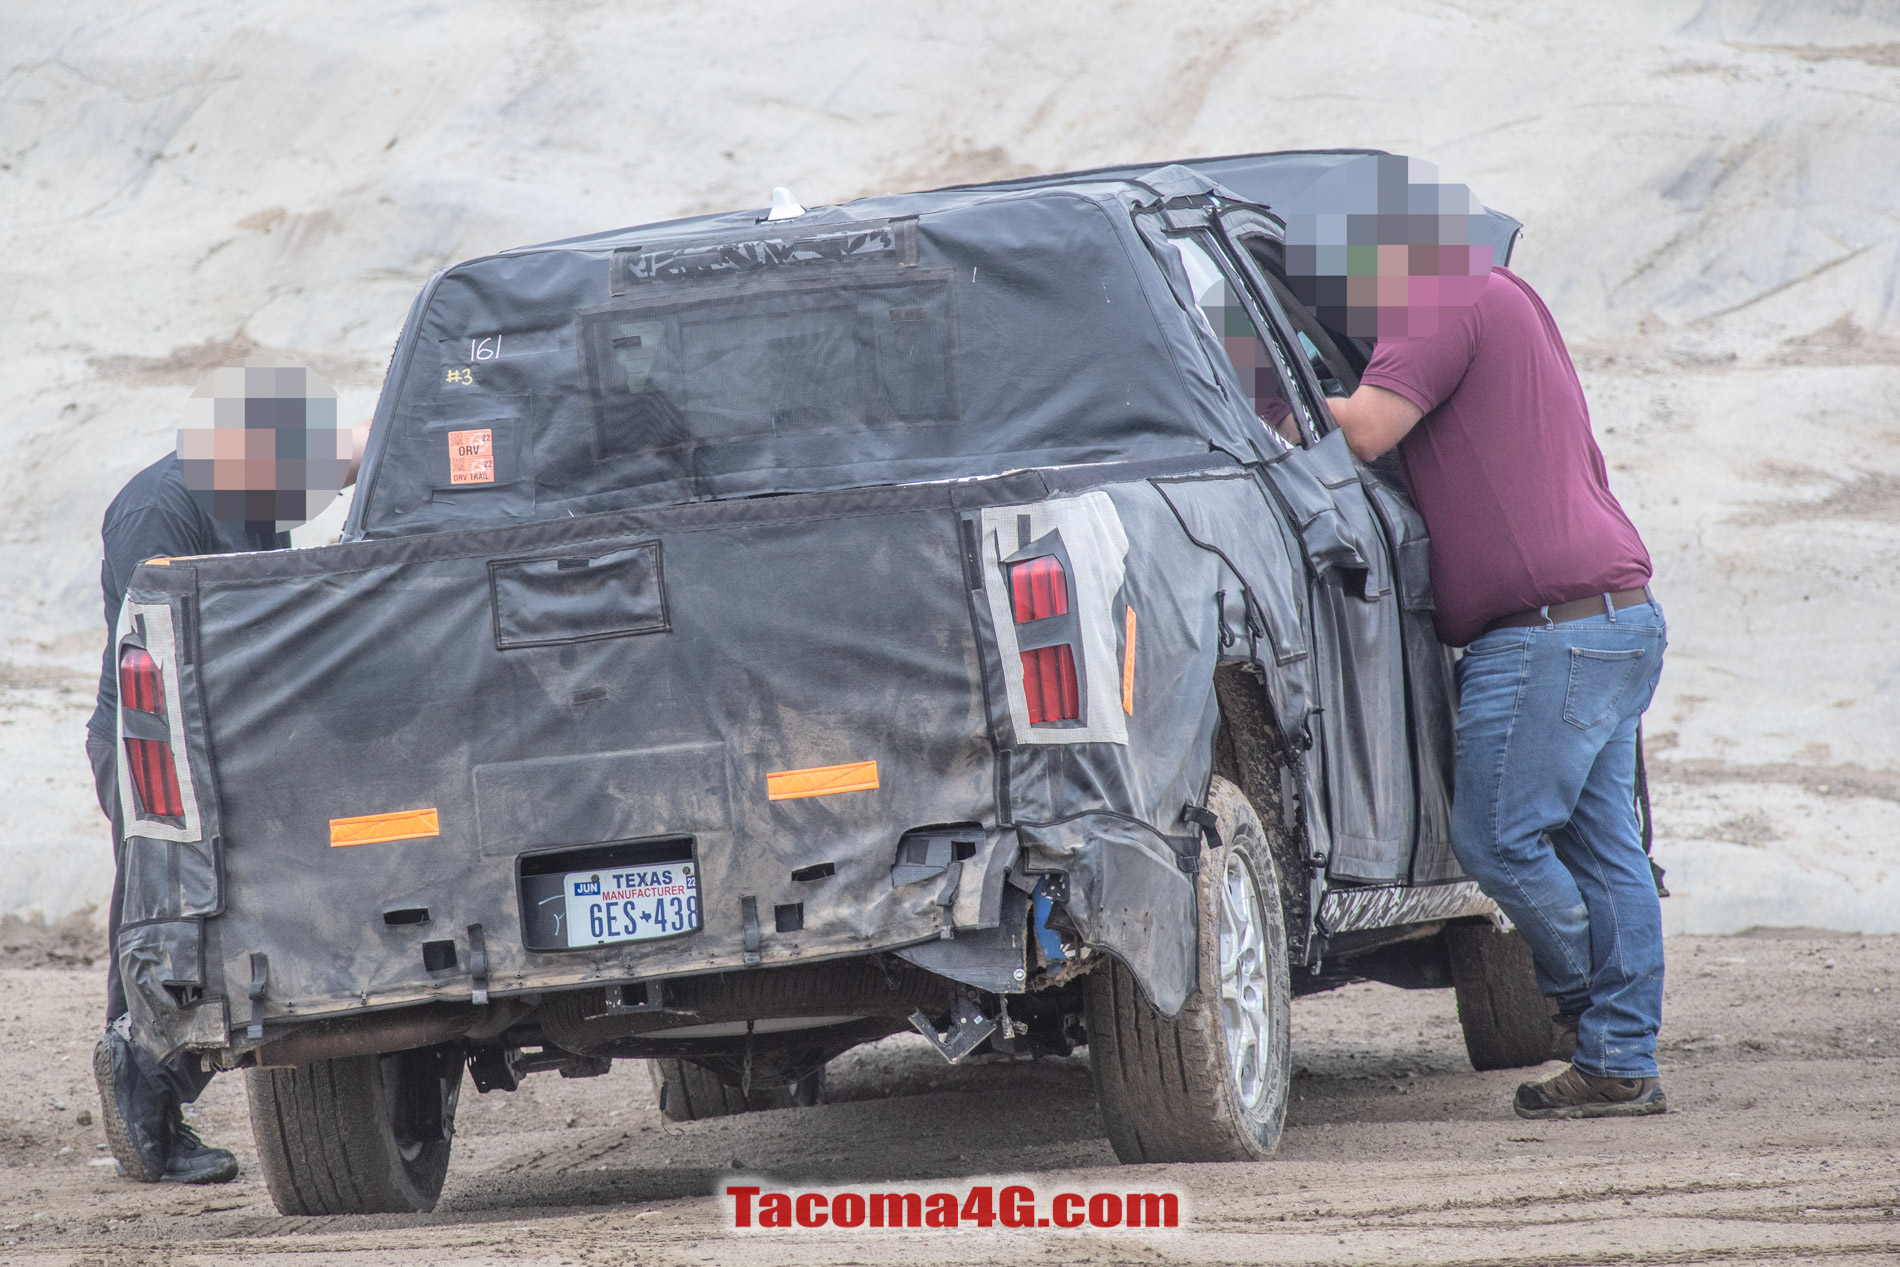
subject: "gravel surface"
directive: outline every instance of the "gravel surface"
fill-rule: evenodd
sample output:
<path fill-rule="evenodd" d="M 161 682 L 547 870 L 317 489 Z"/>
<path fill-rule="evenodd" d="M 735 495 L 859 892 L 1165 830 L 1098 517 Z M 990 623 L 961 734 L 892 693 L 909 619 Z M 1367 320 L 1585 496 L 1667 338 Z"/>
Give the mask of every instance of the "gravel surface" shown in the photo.
<path fill-rule="evenodd" d="M 241 1077 L 219 1078 L 195 1109 L 199 1131 L 240 1154 L 242 1177 L 221 1188 L 142 1187 L 116 1178 L 106 1161 L 88 1060 L 99 986 L 97 968 L 0 968 L 0 1264 L 229 1264 L 295 1254 L 297 1263 L 720 1263 L 772 1267 L 831 1262 L 1748 1263 L 1794 1259 L 1874 1264 L 1900 1259 L 1900 996 L 1900 937 L 1672 938 L 1664 1072 L 1674 1111 L 1661 1119 L 1525 1123 L 1508 1109 L 1517 1073 L 1474 1074 L 1464 1057 L 1451 995 L 1363 984 L 1295 1003 L 1295 1096 L 1279 1154 L 1260 1165 L 1118 1167 L 1096 1122 L 1085 1057 L 948 1067 L 914 1038 L 893 1039 L 834 1061 L 827 1105 L 680 1126 L 659 1121 L 646 1068 L 623 1061 L 609 1077 L 571 1081 L 537 1074 L 515 1095 L 464 1093 L 454 1162 L 441 1206 L 430 1216 L 281 1218 L 257 1174 Z M 821 1230 L 736 1234 L 720 1190 L 741 1175 L 768 1186 L 950 1189 L 1020 1177 L 1047 1201 L 1060 1191 L 1167 1189 L 1182 1194 L 1182 1228 L 1159 1232 Z"/>

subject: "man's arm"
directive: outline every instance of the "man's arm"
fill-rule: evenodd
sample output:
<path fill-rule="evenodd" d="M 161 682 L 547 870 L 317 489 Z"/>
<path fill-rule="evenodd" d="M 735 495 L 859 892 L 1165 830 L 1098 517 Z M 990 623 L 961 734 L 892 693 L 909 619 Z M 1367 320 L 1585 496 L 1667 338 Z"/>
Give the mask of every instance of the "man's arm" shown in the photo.
<path fill-rule="evenodd" d="M 1278 394 L 1258 401 L 1259 417 L 1281 438 L 1290 446 L 1296 448 L 1304 444 L 1298 423 L 1290 406 Z"/>
<path fill-rule="evenodd" d="M 356 425 L 349 433 L 350 455 L 349 467 L 344 482 L 345 488 L 354 485 L 359 474 L 373 420 Z"/>
<path fill-rule="evenodd" d="M 1362 461 L 1370 462 L 1388 452 L 1413 428 L 1422 416 L 1420 408 L 1404 396 L 1388 389 L 1362 383 L 1350 397 L 1327 397 L 1327 403 L 1350 448 Z"/>

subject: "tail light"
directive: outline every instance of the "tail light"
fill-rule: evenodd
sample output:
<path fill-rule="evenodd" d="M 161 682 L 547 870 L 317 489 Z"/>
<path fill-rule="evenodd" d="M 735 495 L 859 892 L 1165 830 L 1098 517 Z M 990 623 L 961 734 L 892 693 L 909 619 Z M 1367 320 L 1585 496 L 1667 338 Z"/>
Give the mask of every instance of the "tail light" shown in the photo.
<path fill-rule="evenodd" d="M 1012 566 L 1011 579 L 1015 618 L 1018 624 L 1065 614 L 1069 611 L 1067 578 L 1059 560 L 1052 556 L 1041 556 Z"/>
<path fill-rule="evenodd" d="M 162 716 L 164 712 L 162 683 L 158 667 L 152 656 L 144 649 L 136 646 L 126 646 L 122 652 L 119 665 L 120 698 L 123 707 Z"/>
<path fill-rule="evenodd" d="M 169 739 L 128 736 L 123 740 L 131 779 L 143 816 L 157 818 L 184 818 L 183 800 Z M 162 677 L 154 658 L 143 648 L 129 645 L 123 649 L 118 666 L 121 710 L 151 715 L 163 724 L 165 710 Z"/>
<path fill-rule="evenodd" d="M 1031 724 L 1045 724 L 1080 719 L 1079 687 L 1073 649 L 1068 642 L 1021 651 L 1024 690 Z M 1070 610 L 1068 579 L 1060 562 L 1055 556 L 1041 556 L 1011 565 L 1010 579 L 1015 621 L 1019 626 L 1068 614 Z"/>
<path fill-rule="evenodd" d="M 1065 720 L 1075 720 L 1080 718 L 1078 682 L 1071 646 L 1067 643 L 1021 653 L 1025 692 L 1031 724 L 1042 724 Z"/>

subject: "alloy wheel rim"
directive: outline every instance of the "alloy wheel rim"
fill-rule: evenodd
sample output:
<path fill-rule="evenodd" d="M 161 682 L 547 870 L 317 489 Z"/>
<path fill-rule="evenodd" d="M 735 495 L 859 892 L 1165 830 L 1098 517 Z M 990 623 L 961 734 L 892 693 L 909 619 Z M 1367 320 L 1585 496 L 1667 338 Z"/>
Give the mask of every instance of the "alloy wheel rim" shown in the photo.
<path fill-rule="evenodd" d="M 1229 850 L 1220 887 L 1219 962 L 1221 1020 L 1234 1087 L 1246 1111 L 1255 1109 L 1266 1094 L 1271 1042 L 1267 964 L 1264 939 L 1264 928 L 1252 868 L 1238 850 Z"/>

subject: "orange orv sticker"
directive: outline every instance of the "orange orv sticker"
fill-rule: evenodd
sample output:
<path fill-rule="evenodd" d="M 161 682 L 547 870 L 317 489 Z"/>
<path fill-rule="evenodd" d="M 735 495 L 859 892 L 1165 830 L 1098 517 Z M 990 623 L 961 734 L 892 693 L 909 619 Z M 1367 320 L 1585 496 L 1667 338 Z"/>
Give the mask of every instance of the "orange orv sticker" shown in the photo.
<path fill-rule="evenodd" d="M 1137 618 L 1135 611 L 1130 605 L 1125 611 L 1125 648 L 1122 672 L 1121 699 L 1125 713 L 1132 715 L 1133 711 Z"/>
<path fill-rule="evenodd" d="M 337 847 L 411 839 L 439 836 L 438 810 L 431 808 L 335 819 L 329 821 L 331 847 Z"/>
<path fill-rule="evenodd" d="M 879 785 L 877 766 L 875 760 L 815 768 L 767 772 L 768 799 L 774 801 L 821 796 L 878 789 Z"/>
<path fill-rule="evenodd" d="M 493 483 L 495 479 L 495 465 L 492 429 L 473 429 L 449 432 L 447 437 L 450 461 L 450 483 L 454 485 Z"/>

